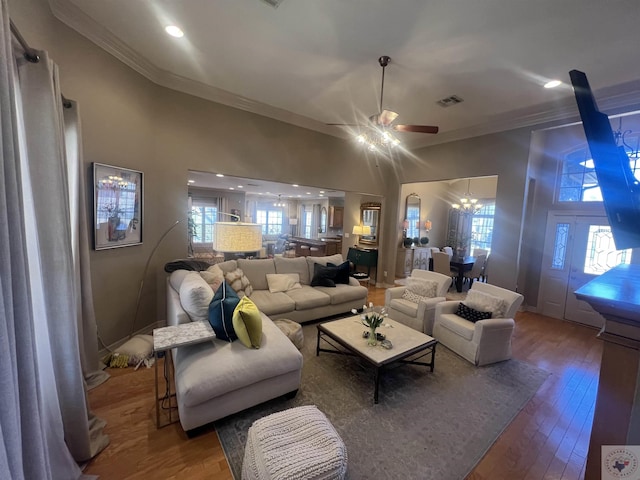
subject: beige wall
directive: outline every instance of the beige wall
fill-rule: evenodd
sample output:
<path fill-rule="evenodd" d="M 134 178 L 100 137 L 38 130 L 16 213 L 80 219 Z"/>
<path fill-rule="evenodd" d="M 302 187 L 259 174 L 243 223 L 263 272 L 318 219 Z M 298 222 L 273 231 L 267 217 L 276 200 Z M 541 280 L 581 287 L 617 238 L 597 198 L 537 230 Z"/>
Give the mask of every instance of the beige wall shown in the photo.
<path fill-rule="evenodd" d="M 132 328 L 144 266 L 157 241 L 177 219 L 184 220 L 164 240 L 155 253 L 145 280 L 140 312 L 133 327 L 136 331 L 164 319 L 164 262 L 184 257 L 187 247 L 187 173 L 189 169 L 336 189 L 381 194 L 382 179 L 390 176 L 384 165 L 376 166 L 349 142 L 220 105 L 155 85 L 54 18 L 45 0 L 9 0 L 10 15 L 31 47 L 46 50 L 59 67 L 62 90 L 67 97 L 78 101 L 82 120 L 85 164 L 88 173 L 91 162 L 107 163 L 143 171 L 145 188 L 143 245 L 90 252 L 96 316 L 102 341 L 107 345 L 128 336 Z"/>

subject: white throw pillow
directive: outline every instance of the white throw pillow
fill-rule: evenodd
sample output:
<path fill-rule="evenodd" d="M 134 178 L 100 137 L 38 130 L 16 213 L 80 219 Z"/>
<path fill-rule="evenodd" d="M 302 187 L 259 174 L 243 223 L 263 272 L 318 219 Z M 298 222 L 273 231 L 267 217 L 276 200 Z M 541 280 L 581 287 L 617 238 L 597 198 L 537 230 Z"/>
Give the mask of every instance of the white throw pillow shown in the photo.
<path fill-rule="evenodd" d="M 182 307 L 189 316 L 192 321 L 203 320 L 208 322 L 208 313 L 209 305 L 213 299 L 214 293 L 211 288 L 198 272 L 193 271 L 186 274 L 180 286 L 179 294 Z"/>
<path fill-rule="evenodd" d="M 492 312 L 492 318 L 504 318 L 506 311 L 507 305 L 504 299 L 482 292 L 470 289 L 463 303 L 467 306 L 477 310 L 486 312 L 488 311 Z"/>
<path fill-rule="evenodd" d="M 298 273 L 290 273 L 286 274 L 266 274 L 267 281 L 270 293 L 285 292 L 294 289 L 298 289 L 302 288 L 300 282 L 300 278 Z"/>
<path fill-rule="evenodd" d="M 241 268 L 237 268 L 234 270 L 229 272 L 225 275 L 225 279 L 229 284 L 236 292 L 241 299 L 245 295 L 250 296 L 253 291 L 253 287 Z"/>
<path fill-rule="evenodd" d="M 436 296 L 438 283 L 429 280 L 413 277 L 407 277 L 407 290 L 411 291 L 411 292 L 423 297 L 432 298 Z"/>
<path fill-rule="evenodd" d="M 222 283 L 225 281 L 225 277 L 223 272 L 218 265 L 213 265 L 205 271 L 201 271 L 200 274 L 205 281 L 206 281 L 215 293 Z"/>
<path fill-rule="evenodd" d="M 419 295 L 413 292 L 408 289 L 405 289 L 402 295 L 402 298 L 407 300 L 416 304 L 420 302 L 420 300 L 425 300 L 428 298 L 427 297 Z"/>

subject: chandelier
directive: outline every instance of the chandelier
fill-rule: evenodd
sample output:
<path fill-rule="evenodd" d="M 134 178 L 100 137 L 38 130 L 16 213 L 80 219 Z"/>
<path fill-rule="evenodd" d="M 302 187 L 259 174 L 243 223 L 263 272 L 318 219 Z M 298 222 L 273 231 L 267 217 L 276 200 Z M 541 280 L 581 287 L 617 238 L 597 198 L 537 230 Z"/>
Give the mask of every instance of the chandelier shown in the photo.
<path fill-rule="evenodd" d="M 380 148 L 387 147 L 397 147 L 401 142 L 394 136 L 383 128 L 377 129 L 372 127 L 369 132 L 360 133 L 356 138 L 358 142 L 365 145 L 369 151 L 376 151 Z"/>
<path fill-rule="evenodd" d="M 468 179 L 468 185 L 467 190 L 463 198 L 460 198 L 460 203 L 454 203 L 450 206 L 454 209 L 457 210 L 462 214 L 468 214 L 472 215 L 477 213 L 483 206 L 482 204 L 478 203 L 478 199 L 472 197 L 470 190 L 470 183 L 471 179 Z"/>
<path fill-rule="evenodd" d="M 283 202 L 281 199 L 281 195 L 278 195 L 278 201 L 273 204 L 274 207 L 284 207 L 286 206 L 286 202 Z"/>
<path fill-rule="evenodd" d="M 613 132 L 615 141 L 617 146 L 623 147 L 625 152 L 630 160 L 635 160 L 640 159 L 640 150 L 639 152 L 640 136 L 632 140 L 627 139 L 626 136 L 632 133 L 632 129 L 622 130 L 622 117 L 619 117 L 619 125 L 617 130 Z M 636 145 L 635 150 L 628 142 L 635 140 Z"/>

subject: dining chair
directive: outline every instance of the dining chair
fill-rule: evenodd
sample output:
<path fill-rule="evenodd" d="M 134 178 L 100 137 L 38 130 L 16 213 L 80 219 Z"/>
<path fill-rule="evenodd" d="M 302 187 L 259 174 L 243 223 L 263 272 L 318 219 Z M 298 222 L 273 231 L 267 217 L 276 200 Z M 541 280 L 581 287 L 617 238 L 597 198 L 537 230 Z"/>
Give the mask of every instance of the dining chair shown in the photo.
<path fill-rule="evenodd" d="M 481 280 L 483 268 L 487 257 L 484 253 L 479 255 L 474 255 L 475 259 L 474 264 L 470 271 L 463 272 L 463 277 L 465 281 L 468 280 L 470 281 L 470 286 L 472 286 L 475 279 Z"/>
<path fill-rule="evenodd" d="M 457 271 L 452 270 L 450 263 L 450 258 L 448 254 L 444 252 L 433 252 L 433 271 L 450 277 L 457 276 Z"/>
<path fill-rule="evenodd" d="M 487 249 L 479 248 L 474 248 L 473 251 L 472 256 L 477 257 L 484 254 L 486 256 L 488 256 L 489 252 Z"/>

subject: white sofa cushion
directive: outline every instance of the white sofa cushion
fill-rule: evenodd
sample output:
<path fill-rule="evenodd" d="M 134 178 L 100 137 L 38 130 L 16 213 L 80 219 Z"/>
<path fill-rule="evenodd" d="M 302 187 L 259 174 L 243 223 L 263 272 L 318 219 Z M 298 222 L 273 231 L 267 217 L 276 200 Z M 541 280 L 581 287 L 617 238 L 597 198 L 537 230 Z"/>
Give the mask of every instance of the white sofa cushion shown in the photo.
<path fill-rule="evenodd" d="M 216 339 L 210 342 L 178 348 L 175 357 L 175 378 L 177 394 L 183 404 L 191 407 L 238 389 L 261 382 L 266 379 L 301 369 L 302 356 L 291 342 L 270 319 L 262 314 L 262 343 L 260 349 L 248 349 L 240 342 L 226 342 Z"/>
<path fill-rule="evenodd" d="M 335 305 L 364 299 L 366 300 L 368 291 L 366 287 L 343 284 L 336 284 L 336 287 L 313 287 L 313 288 L 330 296 L 332 305 Z"/>
<path fill-rule="evenodd" d="M 203 320 L 208 321 L 208 309 L 214 295 L 213 290 L 201 276 L 199 272 L 192 271 L 186 274 L 180 284 L 179 290 L 180 302 L 183 308 L 188 314 L 192 321 Z"/>
<path fill-rule="evenodd" d="M 275 257 L 274 260 L 276 273 L 280 274 L 295 273 L 299 274 L 300 283 L 303 285 L 309 285 L 311 280 L 308 267 L 307 262 L 305 257 L 288 258 L 280 257 Z"/>
<path fill-rule="evenodd" d="M 294 311 L 296 306 L 295 301 L 284 292 L 271 293 L 267 290 L 254 290 L 250 298 L 255 303 L 259 310 L 267 315 L 275 315 Z"/>
<path fill-rule="evenodd" d="M 254 290 L 268 290 L 269 288 L 267 281 L 267 275 L 276 273 L 275 265 L 273 259 L 238 259 L 237 262 L 239 268 L 241 268 L 251 284 Z"/>
<path fill-rule="evenodd" d="M 286 294 L 295 301 L 296 310 L 303 310 L 325 306 L 330 304 L 331 300 L 330 296 L 323 292 L 317 290 L 316 287 L 304 286 L 299 289 L 287 291 Z"/>

